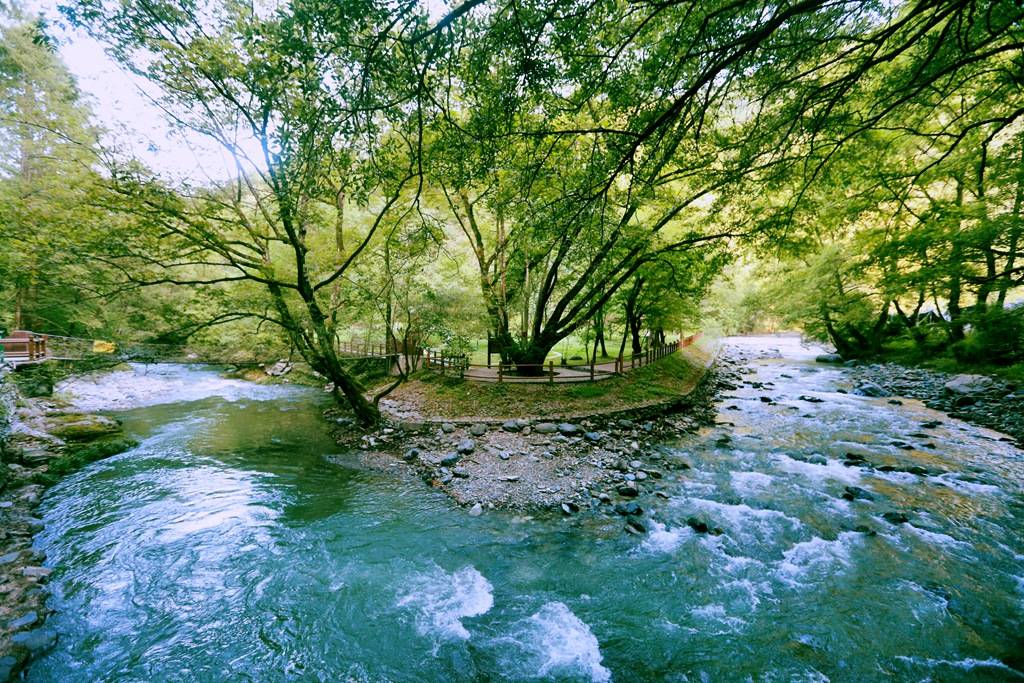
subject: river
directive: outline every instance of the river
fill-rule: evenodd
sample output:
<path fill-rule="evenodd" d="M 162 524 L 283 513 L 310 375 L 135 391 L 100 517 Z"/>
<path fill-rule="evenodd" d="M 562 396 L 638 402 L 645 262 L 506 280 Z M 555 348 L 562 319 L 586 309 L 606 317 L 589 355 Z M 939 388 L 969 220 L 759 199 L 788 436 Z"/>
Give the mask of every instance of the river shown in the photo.
<path fill-rule="evenodd" d="M 88 467 L 51 488 L 40 511 L 47 526 L 36 542 L 53 567 L 50 627 L 60 633 L 56 648 L 30 666 L 29 681 L 742 681 L 1016 681 L 1024 650 L 1024 464 L 1022 453 L 987 430 L 960 423 L 907 400 L 902 405 L 838 392 L 850 387 L 845 369 L 813 364 L 813 352 L 786 338 L 730 339 L 734 349 L 780 348 L 781 355 L 750 360 L 744 384 L 721 399 L 718 425 L 657 447 L 692 468 L 671 473 L 662 484 L 667 497 L 643 500 L 651 530 L 645 537 L 627 535 L 614 514 L 586 513 L 571 517 L 490 512 L 476 519 L 412 477 L 367 471 L 333 445 L 321 416 L 322 393 L 292 386 L 259 386 L 221 378 L 211 369 L 181 366 L 137 367 L 77 386 L 79 405 L 116 414 L 139 447 Z M 691 516 L 706 520 L 722 535 L 698 534 L 685 523 Z M 844 500 L 845 487 L 857 487 L 872 499 Z M 892 524 L 882 514 L 904 512 L 911 523 Z"/>

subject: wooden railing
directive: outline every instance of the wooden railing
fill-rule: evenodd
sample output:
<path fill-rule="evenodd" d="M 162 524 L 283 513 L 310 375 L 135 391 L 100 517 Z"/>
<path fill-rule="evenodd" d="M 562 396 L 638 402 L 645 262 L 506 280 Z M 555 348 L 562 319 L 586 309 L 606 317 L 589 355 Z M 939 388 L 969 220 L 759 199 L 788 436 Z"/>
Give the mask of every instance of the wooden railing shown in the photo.
<path fill-rule="evenodd" d="M 470 364 L 467 354 L 451 355 L 430 349 L 423 349 L 423 368 L 445 375 L 455 375 L 477 380 L 502 382 L 510 381 L 519 382 L 594 381 L 624 374 L 630 370 L 642 367 L 672 354 L 696 341 L 702 333 L 698 333 L 675 342 L 652 346 L 638 354 L 621 354 L 616 358 L 600 364 L 591 359 L 588 363 L 556 365 L 552 359 L 542 364 L 525 364 L 499 363 L 492 365 Z"/>
<path fill-rule="evenodd" d="M 14 330 L 9 337 L 0 339 L 0 345 L 3 349 L 4 359 L 15 363 L 26 362 L 34 362 L 45 359 L 48 355 L 48 337 L 44 335 L 38 335 L 28 331 Z"/>

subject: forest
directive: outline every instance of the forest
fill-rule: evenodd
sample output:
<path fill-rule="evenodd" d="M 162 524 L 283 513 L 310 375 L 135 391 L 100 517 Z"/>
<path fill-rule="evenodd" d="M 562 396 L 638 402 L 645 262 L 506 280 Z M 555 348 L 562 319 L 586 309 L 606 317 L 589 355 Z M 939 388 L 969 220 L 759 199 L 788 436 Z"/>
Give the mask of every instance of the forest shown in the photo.
<path fill-rule="evenodd" d="M 352 340 L 380 343 L 396 353 L 426 347 L 461 354 L 489 338 L 503 362 L 527 375 L 559 348 L 609 357 L 687 332 L 795 329 L 833 345 L 844 358 L 880 358 L 995 366 L 1024 377 L 1024 157 L 1024 7 L 1013 1 L 874 2 L 834 0 L 667 2 L 471 0 L 449 7 L 398 0 L 295 0 L 285 3 L 173 0 L 76 0 L 45 16 L 17 4 L 5 4 L 0 31 L 0 327 L 67 336 L 187 346 L 202 354 L 302 358 L 366 421 L 378 419 L 377 401 L 346 366 L 339 345 Z M 62 41 L 76 31 L 97 40 L 180 140 L 214 145 L 229 160 L 230 172 L 174 174 L 142 159 L 96 111 L 98 94 L 83 92 L 62 54 Z"/>

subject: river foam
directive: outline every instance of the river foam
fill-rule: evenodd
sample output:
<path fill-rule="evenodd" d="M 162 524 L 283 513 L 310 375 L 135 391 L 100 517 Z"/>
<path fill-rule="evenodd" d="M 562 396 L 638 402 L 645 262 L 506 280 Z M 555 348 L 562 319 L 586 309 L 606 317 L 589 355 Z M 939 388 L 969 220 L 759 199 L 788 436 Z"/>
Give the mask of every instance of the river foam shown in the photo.
<path fill-rule="evenodd" d="M 133 363 L 130 370 L 126 370 L 74 377 L 59 384 L 55 389 L 59 393 L 68 396 L 77 409 L 89 412 L 102 411 L 118 411 L 158 405 L 200 400 L 215 397 L 230 401 L 245 399 L 256 400 L 269 400 L 280 398 L 288 389 L 280 386 L 262 386 L 251 382 L 222 378 L 218 373 L 208 369 L 177 365 L 148 366 Z"/>
<path fill-rule="evenodd" d="M 398 599 L 398 606 L 411 608 L 416 611 L 417 630 L 422 635 L 438 636 L 445 639 L 467 639 L 471 636 L 462 623 L 463 618 L 479 616 L 488 612 L 493 607 L 493 586 L 474 566 L 467 566 L 451 573 L 446 572 L 439 567 L 416 575 L 409 581 L 409 590 Z"/>
<path fill-rule="evenodd" d="M 544 605 L 525 622 L 522 632 L 517 639 L 526 650 L 531 668 L 535 667 L 532 678 L 583 676 L 596 683 L 604 683 L 611 680 L 611 672 L 602 665 L 602 656 L 597 639 L 586 624 L 581 620 L 562 602 L 549 602 Z"/>

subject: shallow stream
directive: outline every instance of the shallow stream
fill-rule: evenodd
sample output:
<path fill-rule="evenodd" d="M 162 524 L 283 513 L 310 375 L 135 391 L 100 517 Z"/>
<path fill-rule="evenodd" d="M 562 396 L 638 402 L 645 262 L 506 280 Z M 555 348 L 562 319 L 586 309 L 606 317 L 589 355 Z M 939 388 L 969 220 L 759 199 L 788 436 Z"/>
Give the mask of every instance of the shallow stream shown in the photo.
<path fill-rule="evenodd" d="M 719 425 L 658 448 L 693 467 L 667 475 L 661 488 L 668 497 L 643 500 L 650 534 L 631 537 L 615 515 L 535 516 L 490 512 L 476 519 L 416 479 L 330 464 L 323 456 L 340 454 L 320 416 L 324 398 L 315 390 L 223 380 L 213 370 L 182 366 L 139 367 L 76 387 L 83 408 L 111 410 L 141 446 L 83 470 L 50 490 L 41 511 L 47 526 L 37 543 L 49 556 L 58 646 L 29 669 L 30 681 L 476 681 L 533 680 L 628 681 L 1023 681 L 1024 596 L 1024 455 L 992 432 L 958 422 L 918 405 L 837 393 L 850 386 L 845 369 L 813 364 L 813 353 L 788 339 L 748 338 L 731 342 L 750 351 L 778 347 L 782 357 L 753 359 L 744 384 L 721 399 Z M 721 535 L 699 534 L 686 524 L 693 517 L 721 529 Z M 911 523 L 893 524 L 881 515 L 901 511 Z M 872 498 L 843 499 L 854 486 Z"/>

